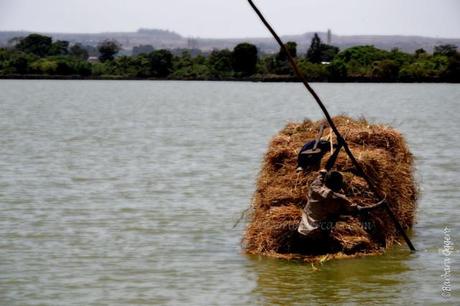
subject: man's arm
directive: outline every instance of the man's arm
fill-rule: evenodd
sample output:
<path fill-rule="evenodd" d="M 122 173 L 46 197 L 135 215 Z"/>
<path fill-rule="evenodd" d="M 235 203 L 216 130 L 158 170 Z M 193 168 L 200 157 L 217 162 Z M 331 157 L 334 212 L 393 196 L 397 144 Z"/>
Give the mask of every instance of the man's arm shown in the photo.
<path fill-rule="evenodd" d="M 344 195 L 340 193 L 334 192 L 333 193 L 333 197 L 337 200 L 341 202 L 342 210 L 345 213 L 351 214 L 360 213 L 366 212 L 379 207 L 383 205 L 386 199 L 385 198 L 377 203 L 372 205 L 366 206 L 361 206 L 352 202 Z"/>
<path fill-rule="evenodd" d="M 373 209 L 377 208 L 383 205 L 386 199 L 385 197 L 384 199 L 375 204 L 367 206 L 359 206 L 358 209 L 359 212 L 366 212 Z"/>
<path fill-rule="evenodd" d="M 359 212 L 359 211 L 361 207 L 358 205 L 349 200 L 345 195 L 340 193 L 334 192 L 333 195 L 334 198 L 341 203 L 342 211 L 346 214 L 353 214 Z"/>

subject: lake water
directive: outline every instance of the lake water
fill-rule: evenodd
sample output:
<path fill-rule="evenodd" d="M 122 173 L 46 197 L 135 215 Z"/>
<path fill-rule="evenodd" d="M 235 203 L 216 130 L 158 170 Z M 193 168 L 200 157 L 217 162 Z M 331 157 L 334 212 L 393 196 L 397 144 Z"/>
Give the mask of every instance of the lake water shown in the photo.
<path fill-rule="evenodd" d="M 416 157 L 417 177 L 421 190 L 416 225 L 411 237 L 418 251 L 412 255 L 404 244 L 393 249 L 383 256 L 327 262 L 317 270 L 306 264 L 244 255 L 240 246 L 244 222 L 233 228 L 241 213 L 248 207 L 263 154 L 270 138 L 290 120 L 322 119 L 319 109 L 300 84 L 268 83 L 115 81 L 26 81 L 0 80 L 0 305 L 230 305 L 389 304 L 443 304 L 460 305 L 458 250 L 460 246 L 460 200 L 460 85 L 438 84 L 313 84 L 331 112 L 366 117 L 372 121 L 387 123 L 402 131 Z M 445 259 L 451 270 L 451 298 L 441 296 Z M 451 254 L 442 254 L 446 226 L 457 250 Z"/>

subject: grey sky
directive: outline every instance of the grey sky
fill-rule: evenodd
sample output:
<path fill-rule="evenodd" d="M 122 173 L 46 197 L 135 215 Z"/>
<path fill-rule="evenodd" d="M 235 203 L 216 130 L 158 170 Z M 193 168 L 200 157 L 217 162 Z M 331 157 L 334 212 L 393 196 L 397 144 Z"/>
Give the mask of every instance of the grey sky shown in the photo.
<path fill-rule="evenodd" d="M 245 0 L 61 0 L 0 0 L 0 30 L 26 30 L 46 32 L 92 32 L 115 31 L 134 31 L 141 27 L 173 30 L 185 36 L 226 38 L 233 37 L 250 37 L 269 36 Z M 460 38 L 460 0 L 255 0 L 258 5 L 278 31 L 282 34 L 299 34 L 312 31 L 324 31 L 330 28 L 334 33 L 346 35 L 355 34 L 394 34 Z"/>

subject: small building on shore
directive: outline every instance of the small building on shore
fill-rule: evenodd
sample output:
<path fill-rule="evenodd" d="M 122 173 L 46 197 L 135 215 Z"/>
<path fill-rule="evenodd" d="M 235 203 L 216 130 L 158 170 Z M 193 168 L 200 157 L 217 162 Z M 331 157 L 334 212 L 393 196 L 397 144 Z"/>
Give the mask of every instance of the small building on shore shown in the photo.
<path fill-rule="evenodd" d="M 92 56 L 88 57 L 87 61 L 90 63 L 95 63 L 99 62 L 99 58 L 95 56 Z"/>

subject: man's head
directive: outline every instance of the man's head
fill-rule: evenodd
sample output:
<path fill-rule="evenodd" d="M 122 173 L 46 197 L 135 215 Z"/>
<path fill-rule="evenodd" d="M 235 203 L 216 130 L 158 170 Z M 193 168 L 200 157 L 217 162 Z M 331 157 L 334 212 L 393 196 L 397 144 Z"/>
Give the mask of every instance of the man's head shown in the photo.
<path fill-rule="evenodd" d="M 343 186 L 343 177 L 341 173 L 337 171 L 330 171 L 326 173 L 324 180 L 326 186 L 332 190 L 332 191 L 337 192 L 341 190 Z"/>

